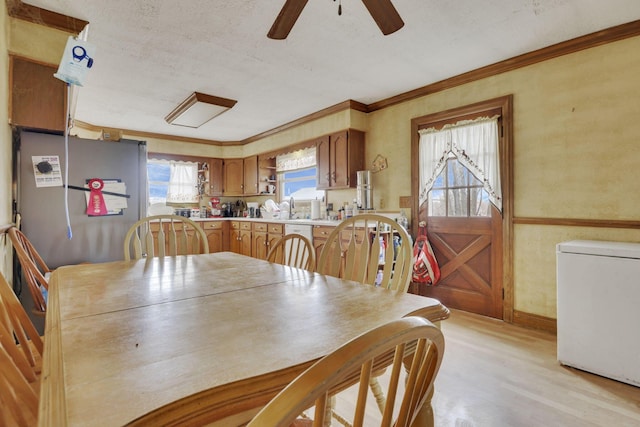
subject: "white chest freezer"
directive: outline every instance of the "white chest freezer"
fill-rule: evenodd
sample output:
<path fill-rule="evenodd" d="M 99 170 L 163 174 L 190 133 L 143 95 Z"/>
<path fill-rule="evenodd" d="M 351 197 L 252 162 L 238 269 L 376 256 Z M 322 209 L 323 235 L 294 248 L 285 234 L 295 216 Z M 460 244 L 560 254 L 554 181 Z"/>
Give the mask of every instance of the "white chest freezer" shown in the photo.
<path fill-rule="evenodd" d="M 560 363 L 640 387 L 640 243 L 632 243 L 577 240 L 557 244 L 557 357 Z"/>

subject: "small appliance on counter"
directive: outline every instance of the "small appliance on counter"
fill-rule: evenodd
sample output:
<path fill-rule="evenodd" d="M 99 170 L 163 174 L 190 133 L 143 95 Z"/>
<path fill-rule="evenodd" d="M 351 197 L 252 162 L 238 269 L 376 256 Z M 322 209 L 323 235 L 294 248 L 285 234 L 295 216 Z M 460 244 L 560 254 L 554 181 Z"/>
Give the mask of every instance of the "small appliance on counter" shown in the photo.
<path fill-rule="evenodd" d="M 357 181 L 356 192 L 357 196 L 356 201 L 357 206 L 362 210 L 369 210 L 374 209 L 373 204 L 373 196 L 371 180 L 371 171 L 367 170 L 362 171 L 357 171 L 356 174 Z"/>
<path fill-rule="evenodd" d="M 191 209 L 187 208 L 183 208 L 185 209 L 175 209 L 175 215 L 181 216 L 189 218 L 191 215 Z"/>
<path fill-rule="evenodd" d="M 248 216 L 251 218 L 256 218 L 259 213 L 259 203 L 255 202 L 247 202 Z"/>
<path fill-rule="evenodd" d="M 211 211 L 211 217 L 221 217 L 222 215 L 222 210 L 221 206 L 220 199 L 216 197 L 212 197 L 209 203 Z"/>

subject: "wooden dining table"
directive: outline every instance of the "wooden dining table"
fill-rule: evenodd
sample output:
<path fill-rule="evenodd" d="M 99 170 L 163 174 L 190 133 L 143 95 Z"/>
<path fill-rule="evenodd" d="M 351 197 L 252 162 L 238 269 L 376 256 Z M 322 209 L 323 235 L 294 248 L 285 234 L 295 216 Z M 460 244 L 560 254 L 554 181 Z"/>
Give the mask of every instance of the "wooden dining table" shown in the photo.
<path fill-rule="evenodd" d="M 39 426 L 125 426 L 145 414 L 153 413 L 152 424 L 197 424 L 222 420 L 221 425 L 236 425 L 246 421 L 292 380 L 315 361 L 366 330 L 394 319 L 414 314 L 436 322 L 448 318 L 449 310 L 436 300 L 406 293 L 401 294 L 374 287 L 264 261 L 229 252 L 158 258 L 61 267 L 53 273 L 50 283 L 39 413 Z"/>

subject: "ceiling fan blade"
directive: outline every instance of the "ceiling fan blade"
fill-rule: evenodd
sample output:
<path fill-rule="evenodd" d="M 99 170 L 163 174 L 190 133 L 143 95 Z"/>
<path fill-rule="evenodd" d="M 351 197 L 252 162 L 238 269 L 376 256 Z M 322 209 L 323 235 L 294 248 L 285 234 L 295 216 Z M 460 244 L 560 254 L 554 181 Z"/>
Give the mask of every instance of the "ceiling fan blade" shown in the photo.
<path fill-rule="evenodd" d="M 404 26 L 404 23 L 397 11 L 391 2 L 391 0 L 362 0 L 365 6 L 384 35 L 388 35 L 398 30 Z"/>
<path fill-rule="evenodd" d="M 268 38 L 281 40 L 286 38 L 300 15 L 308 0 L 286 0 L 286 1 L 268 33 Z"/>

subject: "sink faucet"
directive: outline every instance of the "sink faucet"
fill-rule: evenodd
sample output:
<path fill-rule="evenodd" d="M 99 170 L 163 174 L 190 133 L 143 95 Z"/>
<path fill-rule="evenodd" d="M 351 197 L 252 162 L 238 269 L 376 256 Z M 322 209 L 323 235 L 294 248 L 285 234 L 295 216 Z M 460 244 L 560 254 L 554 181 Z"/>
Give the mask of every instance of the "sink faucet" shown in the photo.
<path fill-rule="evenodd" d="M 295 206 L 294 201 L 294 200 L 293 196 L 290 197 L 289 206 L 289 219 L 292 219 L 293 217 L 293 210 Z"/>

